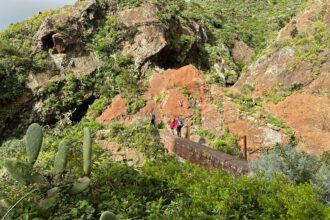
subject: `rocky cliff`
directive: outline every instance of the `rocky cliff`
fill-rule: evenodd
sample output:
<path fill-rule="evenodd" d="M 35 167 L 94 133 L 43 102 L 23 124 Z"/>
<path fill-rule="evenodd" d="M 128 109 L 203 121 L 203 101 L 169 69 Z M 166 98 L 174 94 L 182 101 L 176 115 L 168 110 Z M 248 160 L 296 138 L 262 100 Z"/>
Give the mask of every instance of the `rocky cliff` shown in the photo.
<path fill-rule="evenodd" d="M 56 10 L 41 13 L 21 23 L 15 24 L 0 34 L 1 95 L 0 100 L 0 142 L 12 136 L 20 136 L 28 123 L 35 121 L 51 126 L 58 122 L 75 123 L 86 117 L 106 126 L 116 121 L 130 123 L 138 118 L 147 119 L 151 111 L 155 113 L 157 122 L 166 124 L 171 117 L 182 117 L 185 122 L 184 131 L 193 141 L 204 141 L 215 148 L 238 154 L 242 136 L 247 136 L 250 158 L 254 158 L 277 143 L 285 143 L 294 139 L 300 142 L 303 149 L 318 155 L 330 148 L 330 130 L 327 122 L 330 116 L 329 96 L 330 80 L 329 38 L 330 12 L 329 1 L 297 1 L 283 0 L 278 3 L 257 1 L 249 4 L 244 1 L 143 1 L 81 0 L 72 5 Z M 95 108 L 93 114 L 85 115 L 88 109 Z"/>

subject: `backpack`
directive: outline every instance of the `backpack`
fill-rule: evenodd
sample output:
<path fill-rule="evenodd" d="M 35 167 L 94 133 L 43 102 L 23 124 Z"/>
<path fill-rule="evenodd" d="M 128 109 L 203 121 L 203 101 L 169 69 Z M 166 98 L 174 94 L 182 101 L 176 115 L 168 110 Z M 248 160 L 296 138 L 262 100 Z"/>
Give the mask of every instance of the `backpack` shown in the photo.
<path fill-rule="evenodd" d="M 181 127 L 183 126 L 183 122 L 182 119 L 179 119 L 178 122 L 178 126 L 182 126 Z"/>

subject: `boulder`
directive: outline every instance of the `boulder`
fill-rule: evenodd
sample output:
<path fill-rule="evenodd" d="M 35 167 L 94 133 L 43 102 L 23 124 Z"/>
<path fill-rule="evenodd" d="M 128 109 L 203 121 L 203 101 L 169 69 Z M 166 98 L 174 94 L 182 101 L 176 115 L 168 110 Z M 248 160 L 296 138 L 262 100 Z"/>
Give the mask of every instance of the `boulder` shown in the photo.
<path fill-rule="evenodd" d="M 130 30 L 135 30 L 136 32 L 132 40 L 123 43 L 123 53 L 132 57 L 136 66 L 140 68 L 150 61 L 153 64 L 160 66 L 172 66 L 181 65 L 191 58 L 195 59 L 194 51 L 198 49 L 202 43 L 206 41 L 207 37 L 201 24 L 194 22 L 189 26 L 182 25 L 180 21 L 173 19 L 167 24 L 165 24 L 160 20 L 158 14 L 162 11 L 155 4 L 145 3 L 140 6 L 130 9 L 126 9 L 118 13 L 119 20 L 123 24 Z"/>
<path fill-rule="evenodd" d="M 120 22 L 127 26 L 128 28 L 137 30 L 137 33 L 134 37 L 133 43 L 129 42 L 125 42 L 123 49 L 123 53 L 131 56 L 135 62 L 136 66 L 142 66 L 148 59 L 157 54 L 168 44 L 165 38 L 165 31 L 157 15 L 158 9 L 154 4 L 145 3 L 138 7 L 131 9 L 127 9 L 122 11 L 118 14 Z"/>
<path fill-rule="evenodd" d="M 133 58 L 135 65 L 139 67 L 143 65 L 147 60 L 160 52 L 167 44 L 165 37 L 164 31 L 162 27 L 155 25 L 145 26 L 138 27 L 138 34 L 134 38 L 133 43 L 126 42 L 123 48 L 123 53 L 129 55 Z"/>
<path fill-rule="evenodd" d="M 244 41 L 237 39 L 234 42 L 234 46 L 232 50 L 232 57 L 234 58 L 235 62 L 240 62 L 244 64 L 247 64 L 251 59 L 253 55 L 253 51 Z"/>
<path fill-rule="evenodd" d="M 96 57 L 94 54 L 87 52 L 83 43 L 83 39 L 87 32 L 91 34 L 100 23 L 99 18 L 96 12 L 100 9 L 96 2 L 91 0 L 92 1 L 78 1 L 72 6 L 66 6 L 60 9 L 54 14 L 45 20 L 39 28 L 34 37 L 36 42 L 34 50 L 36 53 L 43 50 L 50 51 L 52 60 L 59 69 L 64 73 L 74 68 L 72 71 L 79 74 L 89 74 L 95 71 L 95 70 L 99 65 Z"/>
<path fill-rule="evenodd" d="M 118 13 L 119 16 L 119 20 L 128 27 L 144 26 L 145 25 L 154 23 L 158 23 L 160 22 L 157 14 L 159 10 L 158 9 L 154 4 L 146 3 L 138 7 L 131 9 L 127 9 L 122 11 Z"/>
<path fill-rule="evenodd" d="M 45 72 L 41 73 L 36 73 L 38 74 L 31 73 L 29 74 L 28 79 L 26 83 L 27 86 L 34 94 L 39 91 L 57 81 L 61 81 L 65 79 L 65 76 L 61 75 L 52 76 L 52 74 L 48 72 Z"/>

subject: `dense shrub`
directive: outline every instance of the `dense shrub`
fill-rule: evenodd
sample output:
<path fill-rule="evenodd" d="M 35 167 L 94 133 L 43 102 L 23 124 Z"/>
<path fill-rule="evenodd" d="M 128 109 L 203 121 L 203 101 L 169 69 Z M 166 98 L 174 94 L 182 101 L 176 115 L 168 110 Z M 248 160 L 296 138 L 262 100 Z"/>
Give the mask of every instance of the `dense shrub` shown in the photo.
<path fill-rule="evenodd" d="M 272 150 L 268 153 L 251 162 L 250 165 L 251 173 L 254 175 L 261 171 L 266 177 L 271 179 L 275 177 L 277 173 L 284 173 L 292 181 L 297 183 L 301 183 L 310 182 L 318 168 L 317 158 L 302 151 L 298 151 L 293 143 L 285 146 L 278 145 Z"/>
<path fill-rule="evenodd" d="M 211 145 L 213 148 L 225 153 L 236 156 L 241 157 L 242 155 L 242 153 L 238 144 L 239 138 L 238 136 L 233 134 L 229 132 L 227 128 L 224 130 L 224 134 L 219 138 L 214 140 L 211 144 Z"/>

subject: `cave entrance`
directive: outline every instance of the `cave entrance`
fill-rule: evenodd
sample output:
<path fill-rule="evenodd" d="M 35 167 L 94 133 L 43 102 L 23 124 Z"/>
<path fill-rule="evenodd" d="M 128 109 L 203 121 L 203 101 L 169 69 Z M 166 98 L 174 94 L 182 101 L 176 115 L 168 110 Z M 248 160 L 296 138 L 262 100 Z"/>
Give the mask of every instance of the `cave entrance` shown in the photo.
<path fill-rule="evenodd" d="M 75 111 L 72 114 L 70 118 L 70 119 L 73 123 L 77 123 L 81 121 L 81 120 L 85 115 L 87 113 L 88 107 L 92 104 L 93 104 L 96 99 L 96 97 L 94 96 L 92 96 L 87 99 L 83 101 L 83 103 L 78 106 L 77 107 Z"/>
<path fill-rule="evenodd" d="M 52 37 L 54 33 L 50 33 L 52 34 L 49 34 L 42 38 L 43 49 L 48 50 L 53 48 L 54 46 L 53 38 Z"/>

